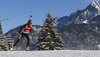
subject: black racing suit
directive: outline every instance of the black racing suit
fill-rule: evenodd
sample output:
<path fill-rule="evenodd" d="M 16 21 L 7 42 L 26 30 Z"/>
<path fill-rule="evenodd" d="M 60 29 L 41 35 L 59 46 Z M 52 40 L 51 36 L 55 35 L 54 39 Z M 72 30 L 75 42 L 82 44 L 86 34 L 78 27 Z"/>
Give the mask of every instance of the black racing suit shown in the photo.
<path fill-rule="evenodd" d="M 19 39 L 15 42 L 13 46 L 16 46 L 17 44 L 20 40 L 21 39 L 22 39 L 24 35 L 27 39 L 27 45 L 28 47 L 30 43 L 30 39 L 29 36 L 31 32 L 32 28 L 31 29 L 29 33 L 28 34 L 26 33 L 21 32 L 23 29 L 24 28 L 27 26 L 25 25 L 23 26 L 22 26 L 19 32 L 20 34 Z"/>

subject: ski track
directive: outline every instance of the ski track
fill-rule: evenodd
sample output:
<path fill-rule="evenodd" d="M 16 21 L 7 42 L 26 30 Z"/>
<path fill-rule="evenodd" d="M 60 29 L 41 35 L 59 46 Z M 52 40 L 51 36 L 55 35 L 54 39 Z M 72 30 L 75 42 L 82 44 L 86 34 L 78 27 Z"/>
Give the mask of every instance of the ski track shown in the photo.
<path fill-rule="evenodd" d="M 100 51 L 98 50 L 57 50 L 53 51 L 0 51 L 0 57 L 100 57 Z"/>

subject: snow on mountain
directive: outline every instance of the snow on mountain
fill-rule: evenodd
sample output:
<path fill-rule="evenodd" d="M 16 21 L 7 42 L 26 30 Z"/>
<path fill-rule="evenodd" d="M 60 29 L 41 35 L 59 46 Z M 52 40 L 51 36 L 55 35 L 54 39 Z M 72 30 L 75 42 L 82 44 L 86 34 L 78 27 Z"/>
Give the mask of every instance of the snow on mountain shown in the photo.
<path fill-rule="evenodd" d="M 84 21 L 85 21 L 91 18 L 92 17 L 94 16 L 100 15 L 100 1 L 91 2 L 89 5 L 86 9 L 83 9 L 83 10 L 78 10 L 75 12 L 70 14 L 70 16 L 64 16 L 64 17 L 61 17 L 55 21 L 57 21 L 57 24 L 58 26 L 56 27 L 60 28 L 66 25 L 72 24 L 72 23 L 77 23 L 78 24 L 78 23 L 84 23 Z M 85 23 L 86 23 L 86 22 Z"/>
<path fill-rule="evenodd" d="M 100 57 L 100 51 L 96 51 L 95 49 L 95 51 L 89 50 L 57 50 L 53 51 L 4 51 L 0 52 L 0 57 Z"/>
<path fill-rule="evenodd" d="M 90 5 L 96 9 L 99 9 L 99 1 L 94 2 L 94 0 Z"/>
<path fill-rule="evenodd" d="M 86 21 L 80 22 L 83 23 L 88 23 L 88 20 L 84 20 Z"/>

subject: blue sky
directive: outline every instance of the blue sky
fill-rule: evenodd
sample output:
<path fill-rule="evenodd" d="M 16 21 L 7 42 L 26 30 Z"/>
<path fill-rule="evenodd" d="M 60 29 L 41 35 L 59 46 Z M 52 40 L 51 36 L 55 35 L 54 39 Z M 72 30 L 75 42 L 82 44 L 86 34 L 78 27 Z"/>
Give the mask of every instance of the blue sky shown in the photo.
<path fill-rule="evenodd" d="M 3 19 L 9 18 L 11 20 L 7 21 L 8 20 L 0 22 L 2 23 L 2 28 L 4 33 L 8 32 L 10 29 L 16 28 L 16 27 L 24 24 L 27 23 L 28 19 L 29 21 L 29 16 L 32 15 L 33 17 L 32 16 L 33 25 L 42 25 L 43 23 L 44 18 L 45 18 L 47 13 L 50 12 L 53 16 L 54 17 L 58 16 L 60 17 L 64 16 L 68 15 L 67 16 L 71 14 L 73 12 L 77 11 L 79 9 L 84 9 L 93 1 L 100 1 L 98 0 L 0 0 L 0 17 L 1 21 Z"/>

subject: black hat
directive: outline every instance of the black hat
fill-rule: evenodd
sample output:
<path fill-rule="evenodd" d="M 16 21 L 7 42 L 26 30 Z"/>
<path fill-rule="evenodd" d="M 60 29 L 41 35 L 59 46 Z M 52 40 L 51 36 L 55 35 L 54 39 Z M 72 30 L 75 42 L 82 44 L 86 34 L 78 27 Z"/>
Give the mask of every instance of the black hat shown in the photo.
<path fill-rule="evenodd" d="M 31 20 L 29 20 L 27 24 L 30 24 L 30 21 L 33 21 Z"/>

